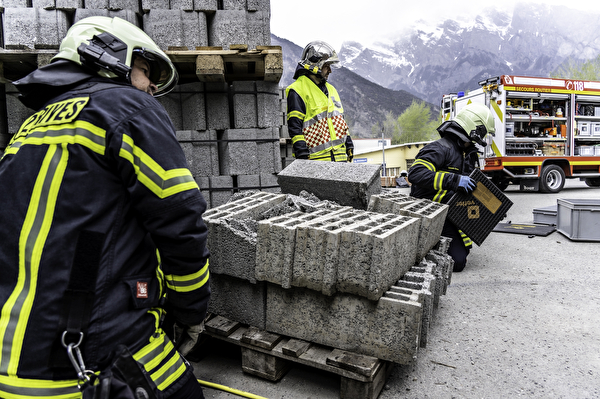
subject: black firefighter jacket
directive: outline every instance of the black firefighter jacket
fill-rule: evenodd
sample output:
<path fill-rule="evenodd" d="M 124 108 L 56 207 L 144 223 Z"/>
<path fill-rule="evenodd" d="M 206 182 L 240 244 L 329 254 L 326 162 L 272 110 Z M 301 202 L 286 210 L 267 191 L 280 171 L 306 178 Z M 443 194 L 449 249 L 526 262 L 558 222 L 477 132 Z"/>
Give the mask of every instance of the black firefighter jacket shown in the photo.
<path fill-rule="evenodd" d="M 78 88 L 59 95 L 26 121 L 11 142 L 0 162 L 0 312 L 0 398 L 43 397 L 80 398 L 75 372 L 60 341 L 69 319 L 69 311 L 87 297 L 90 321 L 85 321 L 81 349 L 86 368 L 96 372 L 106 365 L 107 357 L 119 344 L 125 344 L 160 392 L 176 390 L 190 375 L 189 368 L 159 326 L 166 305 L 176 321 L 188 325 L 198 324 L 204 319 L 210 293 L 208 264 L 207 229 L 202 219 L 206 204 L 191 174 L 167 113 L 155 98 L 127 84 L 117 84 L 101 77 L 77 83 Z M 92 291 L 89 296 L 73 294 L 77 290 Z M 66 341 L 78 340 L 77 334 L 71 334 Z"/>
<path fill-rule="evenodd" d="M 420 150 L 414 162 L 410 168 L 408 180 L 411 184 L 411 196 L 418 198 L 425 198 L 442 203 L 448 202 L 458 187 L 458 182 L 461 175 L 468 175 L 478 166 L 478 157 L 476 147 L 472 145 L 466 149 L 460 147 L 454 135 L 448 133 L 438 140 L 428 144 Z"/>

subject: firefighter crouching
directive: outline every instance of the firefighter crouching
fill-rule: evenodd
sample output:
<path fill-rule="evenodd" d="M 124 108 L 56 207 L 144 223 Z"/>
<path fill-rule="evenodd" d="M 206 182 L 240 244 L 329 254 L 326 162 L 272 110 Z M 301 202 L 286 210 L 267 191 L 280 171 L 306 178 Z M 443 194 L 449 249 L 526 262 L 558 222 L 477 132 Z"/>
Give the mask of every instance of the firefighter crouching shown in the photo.
<path fill-rule="evenodd" d="M 194 335 L 200 331 L 210 294 L 206 227 L 201 217 L 207 206 L 189 170 L 168 114 L 153 96 L 169 92 L 179 80 L 172 62 L 142 30 L 119 18 L 91 17 L 72 25 L 52 63 L 15 82 L 25 105 L 38 111 L 25 122 L 9 144 L 0 163 L 0 269 L 0 304 L 2 308 L 0 322 L 0 398 L 89 398 L 96 397 L 143 398 L 204 398 L 190 367 L 160 326 L 167 308 L 170 316 Z M 114 396 L 123 385 L 129 386 L 123 396 Z"/>
<path fill-rule="evenodd" d="M 343 107 L 337 90 L 327 81 L 332 68 L 340 62 L 336 52 L 329 44 L 320 41 L 316 41 L 308 44 L 304 49 L 293 78 L 297 80 L 286 88 L 288 132 L 292 140 L 293 154 L 295 158 L 325 161 L 344 162 L 352 162 L 354 146 L 349 133 L 349 129 L 343 115 Z"/>
<path fill-rule="evenodd" d="M 477 184 L 468 175 L 478 166 L 478 154 L 476 144 L 486 146 L 484 139 L 487 134 L 494 134 L 495 130 L 493 116 L 488 108 L 481 104 L 468 104 L 456 116 L 454 120 L 442 123 L 437 129 L 441 138 L 427 145 L 421 149 L 409 171 L 409 180 L 411 184 L 411 196 L 419 198 L 425 198 L 442 203 L 447 203 L 458 189 L 470 194 Z M 447 219 L 441 234 L 452 239 L 448 252 L 454 260 L 454 271 L 459 272 L 463 270 L 466 265 L 468 255 L 472 246 L 472 240 Z"/>

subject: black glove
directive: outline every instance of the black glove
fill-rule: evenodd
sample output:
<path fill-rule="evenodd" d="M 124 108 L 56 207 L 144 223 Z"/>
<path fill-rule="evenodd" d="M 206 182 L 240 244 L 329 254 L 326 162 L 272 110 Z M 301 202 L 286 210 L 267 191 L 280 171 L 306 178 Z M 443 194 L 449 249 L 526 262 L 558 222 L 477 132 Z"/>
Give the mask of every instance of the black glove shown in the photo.
<path fill-rule="evenodd" d="M 347 156 L 348 162 L 352 162 L 353 158 L 353 150 L 351 149 L 347 149 Z"/>

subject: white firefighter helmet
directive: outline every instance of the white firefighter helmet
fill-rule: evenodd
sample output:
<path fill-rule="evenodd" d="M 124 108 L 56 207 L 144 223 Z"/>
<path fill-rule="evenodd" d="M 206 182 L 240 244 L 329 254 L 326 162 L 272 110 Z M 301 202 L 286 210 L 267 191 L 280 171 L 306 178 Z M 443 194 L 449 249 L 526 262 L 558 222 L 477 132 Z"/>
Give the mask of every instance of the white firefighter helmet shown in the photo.
<path fill-rule="evenodd" d="M 167 56 L 146 33 L 133 24 L 117 17 L 112 18 L 99 16 L 95 16 L 81 19 L 71 27 L 62 41 L 58 53 L 53 59 L 66 59 L 93 68 L 101 76 L 112 78 L 119 77 L 129 79 L 129 75 L 133 62 L 133 55 L 144 57 L 150 63 L 150 80 L 157 86 L 156 97 L 165 94 L 172 90 L 178 81 L 178 74 L 173 64 Z"/>
<path fill-rule="evenodd" d="M 489 108 L 483 104 L 471 103 L 461 109 L 454 119 L 454 121 L 460 125 L 467 134 L 468 141 L 475 142 L 480 145 L 485 146 L 488 144 L 483 140 L 487 134 L 495 134 L 495 124 L 493 116 Z"/>
<path fill-rule="evenodd" d="M 322 41 L 312 41 L 304 49 L 299 64 L 304 68 L 315 74 L 320 75 L 324 65 L 328 64 L 331 66 L 337 66 L 340 61 L 335 50 L 328 44 Z"/>

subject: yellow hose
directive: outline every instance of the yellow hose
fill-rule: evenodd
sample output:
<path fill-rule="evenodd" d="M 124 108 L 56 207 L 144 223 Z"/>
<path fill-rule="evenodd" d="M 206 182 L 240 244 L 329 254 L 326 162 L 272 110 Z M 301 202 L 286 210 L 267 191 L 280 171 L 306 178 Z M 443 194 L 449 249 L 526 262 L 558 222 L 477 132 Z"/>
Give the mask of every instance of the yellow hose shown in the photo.
<path fill-rule="evenodd" d="M 218 384 L 213 383 L 201 380 L 198 379 L 198 382 L 202 385 L 220 390 L 238 395 L 244 397 L 252 399 L 268 399 L 268 398 L 241 391 Z"/>

